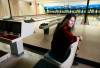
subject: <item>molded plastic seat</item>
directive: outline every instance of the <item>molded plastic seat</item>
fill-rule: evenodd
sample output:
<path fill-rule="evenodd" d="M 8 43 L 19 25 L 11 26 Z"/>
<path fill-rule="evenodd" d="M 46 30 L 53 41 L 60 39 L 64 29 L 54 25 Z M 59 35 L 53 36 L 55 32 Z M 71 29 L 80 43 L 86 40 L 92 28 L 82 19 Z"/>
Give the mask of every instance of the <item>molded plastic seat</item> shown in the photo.
<path fill-rule="evenodd" d="M 71 51 L 67 59 L 62 63 L 59 62 L 53 58 L 49 55 L 49 52 L 45 54 L 44 59 L 51 63 L 52 63 L 59 66 L 59 68 L 71 68 L 75 55 L 77 49 L 78 43 L 79 42 L 75 42 L 70 46 L 71 50 Z"/>

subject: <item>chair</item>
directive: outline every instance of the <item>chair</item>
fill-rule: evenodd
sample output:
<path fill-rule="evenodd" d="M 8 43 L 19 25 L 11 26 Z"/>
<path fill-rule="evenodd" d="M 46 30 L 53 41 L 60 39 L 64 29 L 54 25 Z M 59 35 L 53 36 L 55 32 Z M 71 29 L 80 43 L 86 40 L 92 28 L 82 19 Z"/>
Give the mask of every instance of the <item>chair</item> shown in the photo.
<path fill-rule="evenodd" d="M 79 42 L 73 42 L 75 43 L 71 44 L 70 49 L 71 47 L 71 51 L 67 59 L 62 63 L 61 63 L 50 56 L 49 53 L 50 51 L 45 54 L 44 57 L 45 60 L 55 65 L 59 66 L 59 68 L 71 68 L 75 55 L 77 49 L 78 43 Z"/>

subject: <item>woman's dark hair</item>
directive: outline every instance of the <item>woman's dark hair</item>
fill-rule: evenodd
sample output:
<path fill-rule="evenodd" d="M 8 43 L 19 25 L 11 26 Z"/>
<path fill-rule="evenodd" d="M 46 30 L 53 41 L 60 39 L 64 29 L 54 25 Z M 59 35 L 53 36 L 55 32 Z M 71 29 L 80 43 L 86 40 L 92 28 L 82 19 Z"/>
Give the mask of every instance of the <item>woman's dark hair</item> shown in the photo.
<path fill-rule="evenodd" d="M 65 19 L 70 20 L 71 17 L 74 17 L 76 20 L 76 15 L 74 14 L 67 14 L 63 20 L 62 22 L 66 21 L 67 20 Z"/>
<path fill-rule="evenodd" d="M 75 14 L 67 14 L 64 19 L 63 19 L 61 23 L 58 24 L 55 30 L 55 31 L 60 28 L 66 26 L 66 22 L 67 24 L 68 22 L 70 19 L 70 18 L 74 17 L 76 20 L 76 18 Z M 71 29 L 72 31 L 74 29 L 74 25 Z"/>
<path fill-rule="evenodd" d="M 66 22 L 67 24 L 68 22 L 72 17 L 74 17 L 76 21 L 76 15 L 74 14 L 67 14 L 63 20 L 62 19 L 61 26 L 65 26 Z"/>

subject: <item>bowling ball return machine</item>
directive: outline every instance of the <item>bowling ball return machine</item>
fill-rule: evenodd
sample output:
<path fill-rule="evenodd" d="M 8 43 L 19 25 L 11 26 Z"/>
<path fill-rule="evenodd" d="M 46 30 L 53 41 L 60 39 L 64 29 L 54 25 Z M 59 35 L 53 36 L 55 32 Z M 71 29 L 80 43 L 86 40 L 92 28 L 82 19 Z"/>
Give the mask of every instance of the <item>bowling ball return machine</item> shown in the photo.
<path fill-rule="evenodd" d="M 20 56 L 24 54 L 23 43 L 22 39 L 32 34 L 33 34 L 34 28 L 33 30 L 34 24 L 32 21 L 27 23 L 23 20 L 20 21 L 16 20 L 17 21 L 13 20 L 0 20 L 0 42 L 5 43 L 9 45 L 10 45 L 10 47 L 11 53 L 5 52 L 1 50 L 0 51 L 0 62 L 4 61 L 5 60 L 11 56 L 11 55 Z"/>

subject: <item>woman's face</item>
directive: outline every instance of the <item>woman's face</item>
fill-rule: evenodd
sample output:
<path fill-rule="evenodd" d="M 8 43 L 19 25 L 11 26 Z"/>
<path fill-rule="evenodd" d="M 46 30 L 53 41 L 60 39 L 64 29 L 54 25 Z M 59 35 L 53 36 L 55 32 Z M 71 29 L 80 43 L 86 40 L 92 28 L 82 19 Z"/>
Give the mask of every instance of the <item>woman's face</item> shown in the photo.
<path fill-rule="evenodd" d="M 71 19 L 69 21 L 68 26 L 72 28 L 74 26 L 75 22 L 75 17 L 71 17 Z"/>

